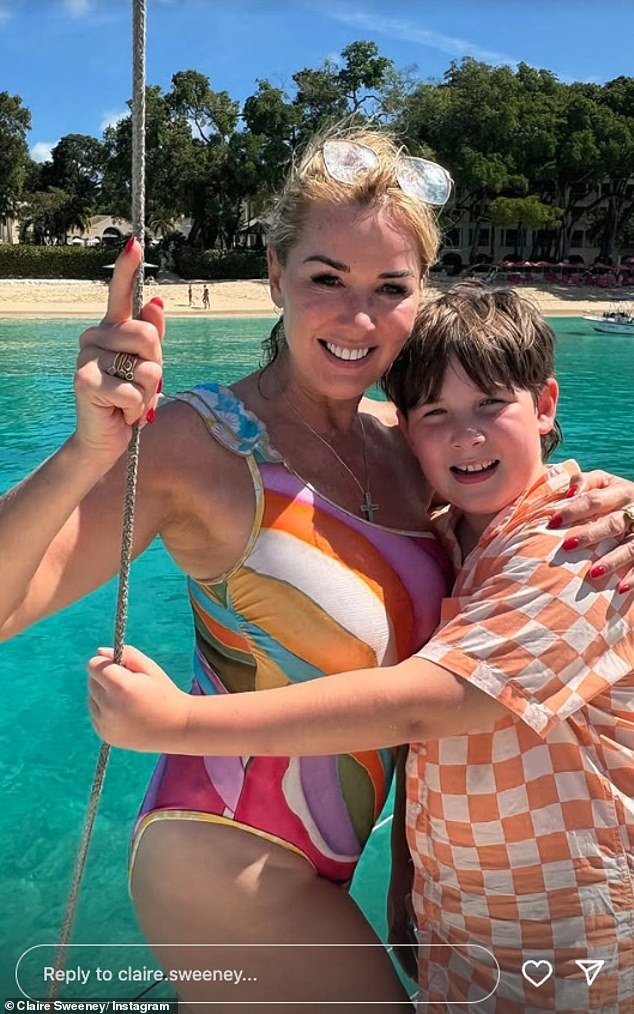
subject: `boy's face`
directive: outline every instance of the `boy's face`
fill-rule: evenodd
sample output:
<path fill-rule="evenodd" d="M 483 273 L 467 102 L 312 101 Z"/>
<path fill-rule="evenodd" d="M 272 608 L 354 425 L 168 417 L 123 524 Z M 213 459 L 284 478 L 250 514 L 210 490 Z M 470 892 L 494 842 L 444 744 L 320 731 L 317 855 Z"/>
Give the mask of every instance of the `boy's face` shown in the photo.
<path fill-rule="evenodd" d="M 559 387 L 553 377 L 548 379 L 536 404 L 532 394 L 525 390 L 497 389 L 493 394 L 484 392 L 474 385 L 457 361 L 451 361 L 447 369 L 438 401 L 417 404 L 409 413 L 407 420 L 401 418 L 401 425 L 431 487 L 450 503 L 462 509 L 477 534 L 481 533 L 495 514 L 512 502 L 544 474 L 540 437 L 553 429 Z"/>

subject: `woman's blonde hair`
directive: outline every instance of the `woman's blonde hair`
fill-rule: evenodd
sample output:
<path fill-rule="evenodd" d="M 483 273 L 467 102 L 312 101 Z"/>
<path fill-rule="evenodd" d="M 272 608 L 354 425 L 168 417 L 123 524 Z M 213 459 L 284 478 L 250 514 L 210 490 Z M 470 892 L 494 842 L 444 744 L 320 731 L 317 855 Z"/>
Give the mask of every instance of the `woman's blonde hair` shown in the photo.
<path fill-rule="evenodd" d="M 298 240 L 310 211 L 316 205 L 356 205 L 361 208 L 386 207 L 398 225 L 410 234 L 416 246 L 420 260 L 421 276 L 436 261 L 440 238 L 434 208 L 407 194 L 400 187 L 395 174 L 399 156 L 407 153 L 388 132 L 371 127 L 340 123 L 315 136 L 310 140 L 293 165 L 284 185 L 274 201 L 267 217 L 267 241 L 282 266 L 286 263 L 290 250 Z M 378 166 L 350 183 L 339 182 L 328 173 L 323 156 L 323 146 L 329 140 L 348 141 L 366 145 L 378 155 Z M 277 324 L 265 345 L 268 363 L 277 357 L 284 330 Z"/>
<path fill-rule="evenodd" d="M 282 189 L 274 201 L 268 217 L 267 242 L 274 249 L 281 264 L 285 263 L 289 252 L 302 230 L 310 209 L 317 204 L 333 205 L 355 204 L 361 207 L 384 206 L 392 210 L 399 224 L 408 229 L 417 244 L 423 274 L 437 258 L 439 234 L 434 212 L 430 206 L 402 191 L 396 177 L 396 167 L 399 156 L 406 153 L 387 132 L 375 128 L 339 124 L 313 137 L 292 167 Z M 343 183 L 330 176 L 324 162 L 323 147 L 328 140 L 348 141 L 362 144 L 372 149 L 378 157 L 377 168 L 364 173 L 351 183 Z"/>

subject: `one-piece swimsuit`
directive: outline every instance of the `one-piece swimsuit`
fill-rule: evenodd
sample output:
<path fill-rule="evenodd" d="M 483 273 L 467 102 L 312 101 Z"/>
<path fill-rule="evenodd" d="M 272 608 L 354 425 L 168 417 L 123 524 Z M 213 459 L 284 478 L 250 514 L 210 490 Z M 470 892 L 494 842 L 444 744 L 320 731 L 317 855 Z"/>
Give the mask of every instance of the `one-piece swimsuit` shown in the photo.
<path fill-rule="evenodd" d="M 192 694 L 219 694 L 260 690 L 304 681 L 347 670 L 393 664 L 418 650 L 437 627 L 441 601 L 451 587 L 452 571 L 447 556 L 431 532 L 396 531 L 352 515 L 325 498 L 292 471 L 271 445 L 265 427 L 228 388 L 206 383 L 180 396 L 202 416 L 211 437 L 246 461 L 252 478 L 256 504 L 253 528 L 245 550 L 230 572 L 207 582 L 187 578 L 195 631 Z M 156 820 L 189 820 L 229 823 L 279 843 L 307 858 L 321 875 L 339 883 L 349 881 L 388 794 L 395 759 L 392 748 L 333 755 L 300 757 L 270 756 L 162 756 L 150 782 L 133 835 L 131 863 L 144 830 Z"/>

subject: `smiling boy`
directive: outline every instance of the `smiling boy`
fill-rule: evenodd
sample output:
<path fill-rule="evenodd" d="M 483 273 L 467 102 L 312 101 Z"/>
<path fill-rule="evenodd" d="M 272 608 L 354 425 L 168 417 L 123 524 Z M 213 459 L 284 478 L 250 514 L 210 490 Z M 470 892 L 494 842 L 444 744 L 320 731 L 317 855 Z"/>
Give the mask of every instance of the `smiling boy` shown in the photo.
<path fill-rule="evenodd" d="M 507 713 L 494 722 L 474 723 L 469 733 L 411 744 L 407 762 L 407 837 L 415 872 L 412 899 L 418 925 L 420 1001 L 459 1003 L 481 999 L 478 1010 L 525 1014 L 529 1011 L 626 1012 L 634 1001 L 634 714 L 632 703 L 634 655 L 631 600 L 616 596 L 606 581 L 599 589 L 584 582 L 589 561 L 562 553 L 559 538 L 547 527 L 555 503 L 564 496 L 574 461 L 548 467 L 544 461 L 562 437 L 556 419 L 558 388 L 554 376 L 554 333 L 532 306 L 512 290 L 489 290 L 472 284 L 458 286 L 424 309 L 413 337 L 386 377 L 385 390 L 399 408 L 401 426 L 430 484 L 449 506 L 437 520 L 438 532 L 453 556 L 457 575 L 451 599 L 445 600 L 440 628 L 418 655 L 419 661 L 439 665 L 501 703 Z M 606 964 L 590 988 L 577 960 L 603 959 Z M 496 962 L 474 949 L 474 943 L 487 948 Z"/>

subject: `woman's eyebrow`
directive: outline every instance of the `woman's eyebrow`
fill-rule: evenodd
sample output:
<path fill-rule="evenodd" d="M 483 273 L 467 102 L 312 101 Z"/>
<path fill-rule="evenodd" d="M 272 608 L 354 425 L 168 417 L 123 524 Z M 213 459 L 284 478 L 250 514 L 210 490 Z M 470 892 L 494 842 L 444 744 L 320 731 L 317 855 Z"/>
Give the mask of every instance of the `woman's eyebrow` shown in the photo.
<path fill-rule="evenodd" d="M 349 265 L 337 261 L 325 255 L 319 254 L 314 254 L 305 258 L 303 263 L 318 262 L 322 263 L 342 272 L 350 273 L 351 269 Z M 408 269 L 396 270 L 398 271 L 382 272 L 377 276 L 381 279 L 414 278 L 414 272 Z"/>
<path fill-rule="evenodd" d="M 337 270 L 349 273 L 351 269 L 350 266 L 337 261 L 325 255 L 318 254 L 314 254 L 304 259 L 303 263 L 307 263 L 315 261 L 325 264 Z"/>

